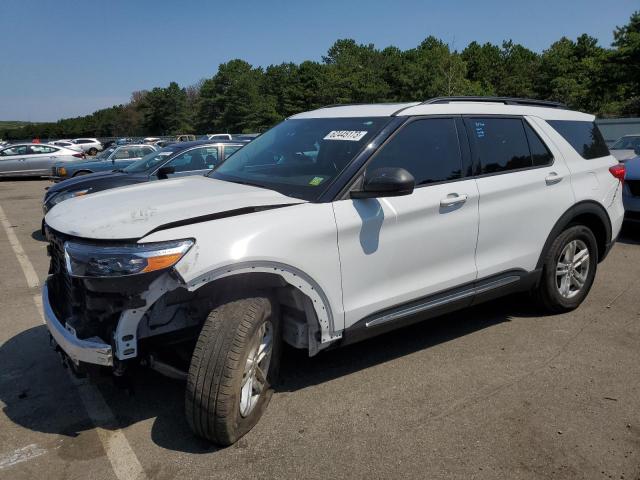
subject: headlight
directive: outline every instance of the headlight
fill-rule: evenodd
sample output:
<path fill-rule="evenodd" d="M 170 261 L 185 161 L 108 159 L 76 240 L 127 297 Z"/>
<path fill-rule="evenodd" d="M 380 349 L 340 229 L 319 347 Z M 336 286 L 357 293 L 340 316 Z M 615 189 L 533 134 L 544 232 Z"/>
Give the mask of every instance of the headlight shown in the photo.
<path fill-rule="evenodd" d="M 156 271 L 172 267 L 184 256 L 194 243 L 192 239 L 176 241 L 116 246 L 105 246 L 90 244 L 77 243 L 70 241 L 64 244 L 67 270 L 73 277 L 110 277 L 131 275 Z"/>
<path fill-rule="evenodd" d="M 47 203 L 50 203 L 50 208 L 59 203 L 68 199 L 76 197 L 85 195 L 90 192 L 88 188 L 84 190 L 76 191 L 71 191 L 63 192 L 53 196 Z"/>

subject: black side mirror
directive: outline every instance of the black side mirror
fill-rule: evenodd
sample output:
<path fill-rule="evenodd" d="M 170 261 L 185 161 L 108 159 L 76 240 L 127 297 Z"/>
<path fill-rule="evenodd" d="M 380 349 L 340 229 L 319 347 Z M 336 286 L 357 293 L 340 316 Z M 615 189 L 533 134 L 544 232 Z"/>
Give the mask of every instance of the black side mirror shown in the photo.
<path fill-rule="evenodd" d="M 637 145 L 634 149 L 635 154 L 640 155 L 640 144 L 638 147 Z"/>
<path fill-rule="evenodd" d="M 157 177 L 160 179 L 167 179 L 169 174 L 171 174 L 175 173 L 175 167 L 171 166 L 162 166 L 157 172 Z"/>
<path fill-rule="evenodd" d="M 361 199 L 363 198 L 386 197 L 409 195 L 413 192 L 415 185 L 415 179 L 408 171 L 402 168 L 392 167 L 385 167 L 366 173 L 361 190 L 352 191 L 350 194 L 351 198 Z"/>

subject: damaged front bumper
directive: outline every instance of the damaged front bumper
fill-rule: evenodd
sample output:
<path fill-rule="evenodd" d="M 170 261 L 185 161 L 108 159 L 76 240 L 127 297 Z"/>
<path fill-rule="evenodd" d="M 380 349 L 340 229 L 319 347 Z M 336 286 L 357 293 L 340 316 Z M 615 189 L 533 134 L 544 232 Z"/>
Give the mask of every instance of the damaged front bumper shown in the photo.
<path fill-rule="evenodd" d="M 52 338 L 68 357 L 75 363 L 83 362 L 93 364 L 105 366 L 113 366 L 113 358 L 112 347 L 97 337 L 86 339 L 78 339 L 72 328 L 67 329 L 57 317 L 51 305 L 49 297 L 48 280 L 43 287 L 42 292 L 42 298 L 45 322 Z"/>

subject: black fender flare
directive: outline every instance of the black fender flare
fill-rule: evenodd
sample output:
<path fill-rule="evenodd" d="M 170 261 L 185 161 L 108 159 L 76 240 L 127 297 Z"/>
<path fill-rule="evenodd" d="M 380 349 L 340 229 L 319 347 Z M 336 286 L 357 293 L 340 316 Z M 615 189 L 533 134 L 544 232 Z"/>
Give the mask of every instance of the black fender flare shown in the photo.
<path fill-rule="evenodd" d="M 594 216 L 598 218 L 604 229 L 604 239 L 599 239 L 598 248 L 598 262 L 602 261 L 606 255 L 612 242 L 612 227 L 610 218 L 607 212 L 603 206 L 597 202 L 592 200 L 586 200 L 577 203 L 567 210 L 558 220 L 552 229 L 545 243 L 536 266 L 537 269 L 542 269 L 543 265 L 543 260 L 554 239 L 580 216 L 587 215 Z M 601 241 L 604 244 L 600 245 Z"/>

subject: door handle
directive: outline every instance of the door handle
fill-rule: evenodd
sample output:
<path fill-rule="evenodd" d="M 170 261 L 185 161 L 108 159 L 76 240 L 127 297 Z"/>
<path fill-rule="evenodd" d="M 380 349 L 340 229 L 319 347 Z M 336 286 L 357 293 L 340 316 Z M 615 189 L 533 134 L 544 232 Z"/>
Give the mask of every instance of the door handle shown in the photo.
<path fill-rule="evenodd" d="M 462 194 L 452 193 L 443 198 L 440 202 L 440 206 L 444 208 L 463 204 L 468 200 L 468 194 Z"/>
<path fill-rule="evenodd" d="M 556 173 L 556 172 L 552 172 L 546 177 L 545 178 L 545 183 L 548 185 L 553 185 L 558 183 L 562 181 L 563 177 Z"/>

